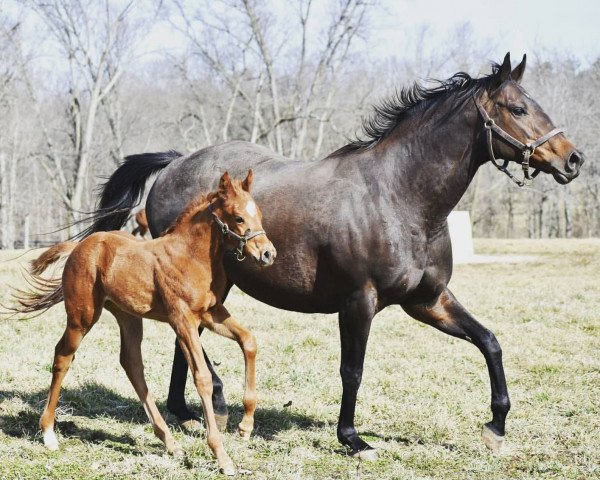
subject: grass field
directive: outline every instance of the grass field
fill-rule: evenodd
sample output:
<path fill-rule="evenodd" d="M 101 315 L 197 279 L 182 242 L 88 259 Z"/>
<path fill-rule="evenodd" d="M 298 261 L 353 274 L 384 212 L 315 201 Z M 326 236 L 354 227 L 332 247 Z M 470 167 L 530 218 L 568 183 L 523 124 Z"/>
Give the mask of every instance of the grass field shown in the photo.
<path fill-rule="evenodd" d="M 253 330 L 259 343 L 258 374 L 259 403 L 254 436 L 248 443 L 238 438 L 234 427 L 241 418 L 243 359 L 236 344 L 207 333 L 202 340 L 224 381 L 230 409 L 229 432 L 224 436 L 225 445 L 237 465 L 252 472 L 246 479 L 483 479 L 600 478 L 600 240 L 513 241 L 477 240 L 477 252 L 537 255 L 538 261 L 526 264 L 485 264 L 457 266 L 450 286 L 459 300 L 497 336 L 503 348 L 512 409 L 507 420 L 507 441 L 504 453 L 496 458 L 487 452 L 478 435 L 482 424 L 489 420 L 489 380 L 483 357 L 474 346 L 444 335 L 411 319 L 395 306 L 385 310 L 375 317 L 357 409 L 357 428 L 379 450 L 380 460 L 369 464 L 345 456 L 336 440 L 335 429 L 341 394 L 337 324 L 336 316 L 298 314 L 272 309 L 235 290 L 227 303 L 234 315 Z M 174 335 L 167 325 L 146 321 L 143 347 L 148 384 L 187 455 L 184 461 L 168 457 L 150 429 L 142 408 L 118 361 L 118 329 L 114 320 L 106 313 L 85 339 L 64 384 L 58 415 L 59 452 L 45 451 L 37 426 L 49 384 L 53 349 L 65 326 L 62 304 L 40 318 L 0 320 L 0 478 L 212 478 L 217 468 L 203 437 L 184 434 L 167 414 L 164 401 L 168 390 Z M 1 302 L 8 301 L 8 285 L 21 284 L 18 262 L 6 261 L 17 253 L 7 252 L 0 257 Z M 188 399 L 196 410 L 200 409 L 198 397 L 188 381 Z"/>

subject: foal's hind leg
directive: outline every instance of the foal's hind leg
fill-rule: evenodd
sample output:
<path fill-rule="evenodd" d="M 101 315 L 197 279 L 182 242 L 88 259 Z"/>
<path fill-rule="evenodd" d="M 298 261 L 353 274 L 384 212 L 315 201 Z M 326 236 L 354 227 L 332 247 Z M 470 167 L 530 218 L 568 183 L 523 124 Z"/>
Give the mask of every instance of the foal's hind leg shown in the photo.
<path fill-rule="evenodd" d="M 231 339 L 235 340 L 240 346 L 244 354 L 245 366 L 245 386 L 243 402 L 245 412 L 242 421 L 239 425 L 239 432 L 242 437 L 249 438 L 254 426 L 254 415 L 256 408 L 257 399 L 256 394 L 255 371 L 255 360 L 257 351 L 257 347 L 255 337 L 249 330 L 242 326 L 233 318 L 222 304 L 218 304 L 201 317 L 202 325 L 214 332 Z"/>
<path fill-rule="evenodd" d="M 404 306 L 405 311 L 415 318 L 436 328 L 450 335 L 470 341 L 477 346 L 485 358 L 489 372 L 491 388 L 491 408 L 493 416 L 492 421 L 485 424 L 482 430 L 482 435 L 485 445 L 494 453 L 498 453 L 503 445 L 505 432 L 505 419 L 510 408 L 510 404 L 502 361 L 502 352 L 499 344 L 494 334 L 479 323 L 472 316 L 455 298 L 449 290 L 445 289 L 432 303 Z"/>
<path fill-rule="evenodd" d="M 65 300 L 65 306 L 67 313 L 67 326 L 63 335 L 55 347 L 55 353 L 52 371 L 52 380 L 44 411 L 40 419 L 40 425 L 45 446 L 51 450 L 58 450 L 58 441 L 54 431 L 55 413 L 63 380 L 74 358 L 75 353 L 85 335 L 92 327 L 99 317 L 102 308 L 99 300 L 92 298 L 85 299 L 85 295 L 80 295 L 76 303 Z"/>
<path fill-rule="evenodd" d="M 176 456 L 183 456 L 183 451 L 171 434 L 166 423 L 156 405 L 153 397 L 149 392 L 144 375 L 144 368 L 141 350 L 141 344 L 143 336 L 143 326 L 142 319 L 119 310 L 113 306 L 106 308 L 111 311 L 119 323 L 121 341 L 120 362 L 137 394 L 152 425 L 155 434 L 165 445 L 168 452 Z"/>

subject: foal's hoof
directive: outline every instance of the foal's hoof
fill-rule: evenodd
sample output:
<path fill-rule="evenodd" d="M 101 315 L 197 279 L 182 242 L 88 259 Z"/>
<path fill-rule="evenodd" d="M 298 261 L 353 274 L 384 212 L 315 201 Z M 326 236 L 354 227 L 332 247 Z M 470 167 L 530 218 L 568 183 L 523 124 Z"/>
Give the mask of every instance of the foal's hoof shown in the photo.
<path fill-rule="evenodd" d="M 504 436 L 494 433 L 487 425 L 483 425 L 481 434 L 483 441 L 486 447 L 494 454 L 499 454 L 502 449 L 504 442 Z"/>
<path fill-rule="evenodd" d="M 180 447 L 182 446 L 177 445 L 168 451 L 168 453 L 172 455 L 175 459 L 181 459 L 185 457 L 184 450 Z"/>
<path fill-rule="evenodd" d="M 218 430 L 221 432 L 226 432 L 227 428 L 228 419 L 228 415 L 220 415 L 216 414 L 214 415 Z"/>
<path fill-rule="evenodd" d="M 247 430 L 242 427 L 240 423 L 238 430 L 238 431 L 241 438 L 245 440 L 249 440 L 251 436 L 252 430 Z"/>
<path fill-rule="evenodd" d="M 235 465 L 231 462 L 220 466 L 220 473 L 221 473 L 227 476 L 232 476 L 236 475 L 236 470 Z"/>
<path fill-rule="evenodd" d="M 186 433 L 191 434 L 197 433 L 201 431 L 202 430 L 202 426 L 201 422 L 195 419 L 190 419 L 182 421 L 179 422 L 180 426 Z"/>
<path fill-rule="evenodd" d="M 351 455 L 354 458 L 358 458 L 359 460 L 366 461 L 374 461 L 378 460 L 378 455 L 377 450 L 373 449 L 368 449 L 356 452 Z"/>
<path fill-rule="evenodd" d="M 49 450 L 53 451 L 57 451 L 59 448 L 59 444 L 56 436 L 54 432 L 54 431 L 49 430 L 51 431 L 44 432 L 43 435 L 43 439 L 45 447 Z"/>

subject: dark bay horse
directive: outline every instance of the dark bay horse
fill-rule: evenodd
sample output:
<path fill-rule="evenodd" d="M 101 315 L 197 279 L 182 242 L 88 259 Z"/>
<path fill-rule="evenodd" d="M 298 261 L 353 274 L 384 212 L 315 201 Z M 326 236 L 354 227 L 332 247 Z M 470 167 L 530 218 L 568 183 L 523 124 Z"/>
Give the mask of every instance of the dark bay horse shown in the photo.
<path fill-rule="evenodd" d="M 238 342 L 244 354 L 245 366 L 244 416 L 239 426 L 240 436 L 248 438 L 253 428 L 256 403 L 255 382 L 256 343 L 253 335 L 233 318 L 222 304 L 228 282 L 223 264 L 223 257 L 227 249 L 254 258 L 259 268 L 271 265 L 277 253 L 262 228 L 262 214 L 249 193 L 252 182 L 252 169 L 244 181 L 232 180 L 226 172 L 222 177 L 216 192 L 194 198 L 161 237 L 148 241 L 141 241 L 126 232 L 101 232 L 91 235 L 80 242 L 64 242 L 53 246 L 32 262 L 32 284 L 38 287 L 33 291 L 16 294 L 19 304 L 13 311 L 24 313 L 43 311 L 64 299 L 67 316 L 66 329 L 56 346 L 52 372 L 52 381 L 45 408 L 40 420 L 44 443 L 51 450 L 58 450 L 58 441 L 54 431 L 55 413 L 62 382 L 82 340 L 95 324 L 104 308 L 114 315 L 120 328 L 121 340 L 121 363 L 142 403 L 157 436 L 165 445 L 168 452 L 181 456 L 182 450 L 171 434 L 150 393 L 145 380 L 141 348 L 143 332 L 142 316 L 165 322 L 173 328 L 193 373 L 194 382 L 201 398 L 207 427 L 207 440 L 222 472 L 228 475 L 236 474 L 235 466 L 224 448 L 212 405 L 213 384 L 211 373 L 204 359 L 198 328 L 203 327 Z M 45 279 L 39 276 L 49 266 L 68 254 L 61 279 Z"/>
<path fill-rule="evenodd" d="M 371 323 L 376 313 L 389 305 L 399 304 L 409 315 L 448 334 L 472 342 L 484 355 L 490 376 L 492 420 L 483 426 L 482 436 L 487 447 L 498 452 L 505 437 L 505 421 L 510 405 L 499 344 L 492 332 L 484 327 L 459 303 L 447 286 L 453 269 L 447 216 L 463 195 L 480 166 L 490 160 L 505 174 L 508 160 L 522 165 L 524 182 L 511 176 L 521 186 L 539 171 L 552 175 L 556 181 L 564 185 L 578 176 L 583 156 L 519 84 L 525 69 L 525 59 L 513 70 L 508 53 L 501 65 L 495 65 L 490 75 L 475 79 L 461 72 L 429 89 L 417 84 L 377 107 L 373 116 L 364 124 L 366 140 L 352 142 L 318 162 L 291 161 L 259 145 L 238 141 L 209 147 L 184 157 L 175 152 L 130 156 L 105 184 L 94 223 L 85 233 L 122 227 L 143 193 L 145 181 L 153 173 L 160 172 L 150 192 L 146 206 L 151 233 L 157 236 L 179 213 L 200 186 L 206 191 L 212 190 L 224 168 L 237 175 L 250 166 L 259 174 L 253 194 L 270 215 L 264 224 L 279 253 L 278 261 L 267 273 L 229 257 L 224 260 L 229 281 L 257 299 L 275 307 L 302 312 L 338 313 L 341 342 L 341 375 L 343 390 L 337 433 L 340 442 L 361 458 L 376 458 L 375 451 L 359 436 L 354 425 L 355 408 Z M 186 375 L 185 358 L 176 350 L 168 407 L 181 418 L 190 418 L 183 396 Z M 213 373 L 215 410 L 222 416 L 228 415 L 220 379 Z"/>

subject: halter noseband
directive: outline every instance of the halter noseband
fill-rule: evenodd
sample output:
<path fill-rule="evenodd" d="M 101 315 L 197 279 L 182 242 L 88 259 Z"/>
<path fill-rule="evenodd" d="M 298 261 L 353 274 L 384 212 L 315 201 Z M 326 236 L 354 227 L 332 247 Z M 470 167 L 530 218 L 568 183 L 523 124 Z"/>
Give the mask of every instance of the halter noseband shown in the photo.
<path fill-rule="evenodd" d="M 479 102 L 473 97 L 474 102 L 478 110 L 484 121 L 484 127 L 486 131 L 487 146 L 490 159 L 496 168 L 505 174 L 520 187 L 531 184 L 533 179 L 539 174 L 540 169 L 534 169 L 534 171 L 530 176 L 529 169 L 529 161 L 536 148 L 550 139 L 554 136 L 563 132 L 562 128 L 555 128 L 531 143 L 525 144 L 516 139 L 496 124 Z M 492 142 L 492 131 L 508 143 L 514 146 L 521 151 L 523 158 L 521 164 L 524 176 L 523 180 L 519 180 L 506 169 L 510 161 L 504 160 L 502 165 L 499 164 L 494 154 Z"/>
<path fill-rule="evenodd" d="M 243 252 L 244 247 L 248 241 L 260 235 L 267 235 L 263 230 L 253 232 L 249 229 L 246 230 L 245 235 L 241 236 L 230 229 L 228 225 L 222 221 L 214 211 L 212 204 L 209 204 L 209 211 L 213 216 L 221 231 L 224 240 L 228 235 L 239 242 L 235 252 L 236 259 L 241 262 L 245 259 Z"/>

